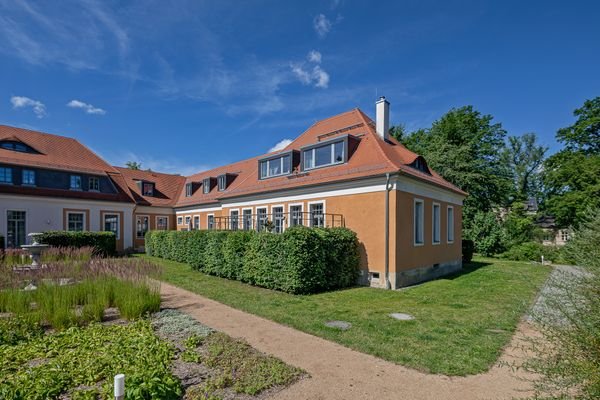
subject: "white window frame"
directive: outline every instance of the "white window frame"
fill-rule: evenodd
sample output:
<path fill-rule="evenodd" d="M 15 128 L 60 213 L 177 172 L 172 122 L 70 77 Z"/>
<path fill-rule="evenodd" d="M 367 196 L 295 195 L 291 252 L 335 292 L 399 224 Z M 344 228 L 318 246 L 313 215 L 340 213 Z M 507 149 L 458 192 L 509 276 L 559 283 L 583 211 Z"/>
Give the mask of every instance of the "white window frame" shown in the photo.
<path fill-rule="evenodd" d="M 159 218 L 165 218 L 166 220 L 166 226 L 165 230 L 169 230 L 169 216 L 161 215 L 155 217 L 155 222 L 156 230 L 160 230 L 159 228 L 159 224 L 158 222 Z"/>
<path fill-rule="evenodd" d="M 217 178 L 217 185 L 218 191 L 225 191 L 227 187 L 227 175 L 225 174 L 221 175 L 220 174 Z M 223 185 L 220 184 L 223 183 Z"/>
<path fill-rule="evenodd" d="M 191 223 L 192 228 L 191 228 L 192 230 L 196 229 L 200 230 L 201 228 L 201 220 L 200 215 L 193 215 L 192 220 L 192 225 Z M 198 227 L 196 228 L 195 224 L 196 218 L 198 221 Z"/>
<path fill-rule="evenodd" d="M 21 173 L 21 184 L 25 186 L 36 186 L 37 176 L 37 174 L 35 170 L 31 169 L 23 169 Z M 26 183 L 25 180 L 25 174 L 27 173 L 33 173 L 33 183 Z"/>
<path fill-rule="evenodd" d="M 259 210 L 265 210 L 265 215 L 268 221 L 268 215 L 269 211 L 268 206 L 258 206 L 255 208 L 256 224 L 255 228 L 260 232 L 261 230 L 258 229 L 260 225 L 259 216 Z"/>
<path fill-rule="evenodd" d="M 150 216 L 145 214 L 140 214 L 135 216 L 135 227 L 134 225 L 135 237 L 137 239 L 144 239 L 145 237 L 145 233 L 144 236 L 138 236 L 137 225 L 138 218 L 142 218 L 144 217 L 148 218 L 148 229 L 146 232 L 146 233 L 151 230 L 150 227 Z"/>
<path fill-rule="evenodd" d="M 253 230 L 254 228 L 252 225 L 253 218 L 254 212 L 254 208 L 252 207 L 241 208 L 241 213 L 240 217 L 242 221 L 242 230 L 245 230 L 245 224 L 244 211 L 249 210 L 251 211 L 250 216 L 250 221 L 251 225 L 248 230 L 249 231 Z"/>
<path fill-rule="evenodd" d="M 292 153 L 286 153 L 279 156 L 259 161 L 259 179 L 266 179 L 274 177 L 289 175 L 292 171 L 293 157 Z M 276 174 L 269 174 L 270 167 L 269 163 L 278 160 L 280 164 L 280 173 Z M 290 167 L 288 172 L 284 172 L 284 158 L 289 156 L 290 163 Z M 264 162 L 266 165 L 266 175 L 262 177 L 262 165 Z"/>
<path fill-rule="evenodd" d="M 211 179 L 209 178 L 204 178 L 202 182 L 202 188 L 203 194 L 209 194 L 211 190 Z"/>
<path fill-rule="evenodd" d="M 94 192 L 99 192 L 100 190 L 100 179 L 97 177 L 93 177 L 93 176 L 88 178 L 88 190 Z M 93 189 L 91 186 L 92 179 L 93 181 L 94 179 L 97 183 L 98 188 L 97 189 Z"/>
<path fill-rule="evenodd" d="M 291 207 L 298 206 L 300 206 L 301 214 L 301 219 L 303 223 L 302 225 L 304 225 L 303 216 L 304 208 L 304 204 L 303 202 L 301 203 L 292 203 L 288 204 L 287 210 L 288 214 L 288 217 L 287 226 L 290 227 L 294 225 L 291 225 L 292 220 Z"/>
<path fill-rule="evenodd" d="M 425 242 L 425 234 L 424 230 L 425 226 L 425 203 L 423 199 L 415 198 L 413 204 L 413 229 L 412 233 L 414 246 L 424 246 Z M 419 221 L 417 221 L 417 203 L 421 204 L 421 211 L 422 209 L 421 217 Z M 417 224 L 419 224 L 421 228 L 420 231 L 420 238 L 417 238 Z M 420 239 L 420 242 L 417 240 Z"/>
<path fill-rule="evenodd" d="M 282 222 L 281 228 L 281 232 L 282 234 L 285 230 L 286 229 L 285 218 L 286 209 L 284 204 L 276 204 L 270 206 L 270 216 L 271 214 L 273 224 L 275 224 L 275 221 L 273 209 L 274 208 L 280 207 L 282 210 L 283 217 L 284 219 Z"/>
<path fill-rule="evenodd" d="M 27 235 L 30 231 L 29 214 L 29 209 L 13 208 L 4 208 L 4 224 L 3 229 L 4 227 L 5 246 L 8 246 L 8 212 L 25 212 L 25 240 L 23 244 L 27 244 Z"/>
<path fill-rule="evenodd" d="M 438 203 L 434 202 L 433 204 L 432 202 L 432 244 L 435 245 L 440 245 L 441 243 L 441 207 L 440 203 Z M 438 239 L 436 242 L 435 233 L 436 220 L 435 215 L 435 210 L 436 206 L 438 209 L 438 216 L 437 220 L 438 230 Z"/>
<path fill-rule="evenodd" d="M 236 230 L 244 230 L 242 225 L 242 229 L 240 229 L 240 222 L 242 219 L 240 213 L 240 209 L 238 208 L 235 209 L 230 209 L 228 213 L 229 217 L 229 224 L 228 229 L 231 230 L 232 214 L 232 212 L 237 212 L 237 216 L 238 220 L 237 221 L 237 225 Z"/>
<path fill-rule="evenodd" d="M 0 181 L 0 184 L 11 185 L 14 183 L 14 179 L 13 168 L 11 167 L 6 167 L 2 166 L 4 167 L 0 167 L 1 168 L 5 170 L 5 172 L 4 173 L 6 177 L 6 171 L 11 171 L 10 172 L 10 181 Z"/>
<path fill-rule="evenodd" d="M 303 166 L 303 170 L 309 170 L 327 167 L 335 165 L 344 164 L 347 158 L 347 140 L 337 140 L 330 143 L 323 144 L 322 146 L 316 146 L 309 149 L 303 150 L 301 154 L 302 159 L 301 160 Z M 330 157 L 331 162 L 327 164 L 316 166 L 316 149 L 327 146 L 331 146 Z M 343 157 L 342 161 L 336 162 L 335 159 L 335 144 L 342 143 L 343 145 Z M 306 167 L 305 156 L 306 152 L 311 152 L 313 165 L 312 167 Z"/>
<path fill-rule="evenodd" d="M 207 217 L 207 230 L 215 230 L 215 223 L 214 214 L 208 214 Z M 210 221 L 209 223 L 210 218 L 211 216 L 213 220 L 212 223 L 212 228 L 211 226 Z"/>
<path fill-rule="evenodd" d="M 70 215 L 75 215 L 77 214 L 82 215 L 82 228 L 81 232 L 85 232 L 86 230 L 86 212 L 84 211 L 67 211 L 66 214 L 67 214 L 66 223 L 66 231 L 73 232 L 80 232 L 78 231 L 73 231 L 69 229 L 69 219 Z"/>
<path fill-rule="evenodd" d="M 81 191 L 82 189 L 82 180 L 83 182 L 81 175 L 71 174 L 69 180 L 69 185 L 70 190 Z M 78 177 L 79 179 L 79 187 L 73 187 L 72 185 L 73 181 L 72 181 L 74 177 Z"/>
<path fill-rule="evenodd" d="M 121 234 L 121 216 L 119 213 L 115 212 L 104 212 L 102 215 L 102 222 L 101 220 L 102 226 L 102 230 L 108 232 L 113 232 L 111 231 L 106 231 L 105 229 L 105 225 L 106 217 L 109 216 L 116 216 L 117 218 L 117 227 L 116 240 L 120 240 Z"/>
<path fill-rule="evenodd" d="M 183 225 L 183 216 L 177 216 L 177 223 L 178 227 L 179 225 Z"/>
<path fill-rule="evenodd" d="M 455 229 L 455 216 L 454 207 L 452 206 L 447 206 L 447 213 L 446 218 L 447 220 L 446 225 L 447 236 L 446 234 L 447 243 L 450 244 L 454 243 Z M 452 223 L 450 223 L 450 213 L 452 216 Z M 452 210 L 451 212 L 449 211 Z"/>
<path fill-rule="evenodd" d="M 185 223 L 183 224 L 187 227 L 185 228 L 191 229 L 190 226 L 191 226 L 192 216 L 190 215 L 186 215 L 184 219 Z"/>
<path fill-rule="evenodd" d="M 193 194 L 193 183 L 189 182 L 185 184 L 185 197 L 191 197 Z"/>
<path fill-rule="evenodd" d="M 326 226 L 325 213 L 326 215 L 326 201 L 324 200 L 320 200 L 316 201 L 311 201 L 307 202 L 307 208 L 309 215 L 309 227 L 313 227 L 313 222 L 311 209 L 311 205 L 316 204 L 322 204 L 323 206 L 323 224 L 322 228 Z"/>

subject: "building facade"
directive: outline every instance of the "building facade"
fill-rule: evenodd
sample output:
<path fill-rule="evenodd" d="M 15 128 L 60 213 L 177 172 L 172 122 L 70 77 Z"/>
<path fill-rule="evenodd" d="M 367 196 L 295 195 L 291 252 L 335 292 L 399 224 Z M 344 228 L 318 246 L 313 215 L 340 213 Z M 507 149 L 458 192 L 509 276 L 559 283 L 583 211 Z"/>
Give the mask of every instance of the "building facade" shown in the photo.
<path fill-rule="evenodd" d="M 61 229 L 60 223 L 44 227 L 42 215 L 52 215 L 51 221 L 62 215 L 62 229 L 107 230 L 118 210 L 122 247 L 143 250 L 145 232 L 154 229 L 176 229 L 267 230 L 278 234 L 292 226 L 327 227 L 344 226 L 356 232 L 360 242 L 361 264 L 361 283 L 379 287 L 397 288 L 458 271 L 462 265 L 462 206 L 466 193 L 443 179 L 427 166 L 426 160 L 407 149 L 389 135 L 389 103 L 383 98 L 376 104 L 376 121 L 372 120 L 357 108 L 315 123 L 284 149 L 185 177 L 104 165 L 107 181 L 101 180 L 100 189 L 112 187 L 123 197 L 121 209 L 104 199 L 82 200 L 83 207 L 54 193 L 55 210 L 51 211 L 31 205 L 23 229 L 28 232 L 34 230 Z M 26 194 L 6 193 L 24 186 L 17 181 L 0 186 L 4 218 L 18 218 L 16 203 L 4 202 Z M 14 231 L 8 220 L 0 222 L 7 235 Z M 0 149 L 0 167 L 9 164 Z M 38 201 L 42 197 L 29 192 L 30 201 Z M 72 213 L 83 213 L 83 225 L 78 217 Z M 72 192 L 71 188 L 60 187 L 62 191 Z M 21 141 L 30 140 L 25 132 Z M 0 133 L 0 148 L 5 140 Z"/>

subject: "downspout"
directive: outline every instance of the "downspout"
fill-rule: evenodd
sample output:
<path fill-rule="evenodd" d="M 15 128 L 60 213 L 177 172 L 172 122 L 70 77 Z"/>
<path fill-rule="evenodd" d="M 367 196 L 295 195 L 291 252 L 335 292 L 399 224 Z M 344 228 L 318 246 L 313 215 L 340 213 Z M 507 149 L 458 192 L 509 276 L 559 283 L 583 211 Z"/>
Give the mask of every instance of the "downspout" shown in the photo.
<path fill-rule="evenodd" d="M 390 174 L 386 172 L 386 187 L 385 210 L 385 257 L 384 261 L 385 265 L 384 276 L 386 289 L 391 289 L 391 284 L 389 278 L 389 195 L 391 191 L 393 186 L 390 182 Z"/>

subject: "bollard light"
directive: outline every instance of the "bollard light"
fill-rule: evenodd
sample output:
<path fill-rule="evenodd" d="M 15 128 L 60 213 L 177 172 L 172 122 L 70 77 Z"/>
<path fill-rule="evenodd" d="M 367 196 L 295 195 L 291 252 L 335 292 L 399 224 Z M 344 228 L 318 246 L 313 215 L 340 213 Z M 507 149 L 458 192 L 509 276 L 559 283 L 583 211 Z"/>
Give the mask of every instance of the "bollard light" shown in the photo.
<path fill-rule="evenodd" d="M 114 392 L 115 400 L 120 400 L 124 399 L 125 393 L 125 375 L 123 374 L 119 374 L 114 376 Z"/>

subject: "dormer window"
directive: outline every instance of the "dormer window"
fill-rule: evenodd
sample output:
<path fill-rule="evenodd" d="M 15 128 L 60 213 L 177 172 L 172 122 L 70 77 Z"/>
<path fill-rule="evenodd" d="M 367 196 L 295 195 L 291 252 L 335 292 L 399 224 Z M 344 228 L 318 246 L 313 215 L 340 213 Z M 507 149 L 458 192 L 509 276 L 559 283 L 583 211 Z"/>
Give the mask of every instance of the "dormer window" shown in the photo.
<path fill-rule="evenodd" d="M 94 191 L 98 192 L 100 189 L 100 181 L 98 177 L 90 177 L 88 181 L 88 187 L 90 191 Z"/>
<path fill-rule="evenodd" d="M 150 182 L 143 182 L 142 187 L 142 194 L 145 196 L 153 196 L 154 194 L 154 190 L 155 186 L 154 183 Z"/>
<path fill-rule="evenodd" d="M 82 180 L 80 175 L 71 175 L 70 178 L 70 189 L 73 190 L 81 190 L 82 188 Z"/>
<path fill-rule="evenodd" d="M 13 183 L 12 174 L 12 168 L 8 167 L 0 167 L 0 183 L 8 184 L 12 184 Z"/>
<path fill-rule="evenodd" d="M 347 138 L 346 136 L 343 140 L 330 141 L 325 144 L 312 145 L 302 150 L 303 169 L 307 170 L 334 165 L 343 163 L 347 161 Z"/>
<path fill-rule="evenodd" d="M 25 185 L 35 185 L 35 171 L 33 170 L 24 169 L 23 171 L 22 169 L 22 184 Z"/>
<path fill-rule="evenodd" d="M 227 175 L 221 175 L 217 177 L 218 181 L 218 189 L 219 191 L 223 191 L 226 189 L 227 185 Z"/>
<path fill-rule="evenodd" d="M 286 153 L 286 154 L 273 157 L 259 161 L 259 173 L 260 179 L 268 178 L 290 174 L 291 170 L 292 162 L 292 153 Z"/>
<path fill-rule="evenodd" d="M 21 142 L 15 141 L 8 141 L 4 140 L 6 141 L 0 141 L 0 148 L 13 151 L 29 153 L 39 153 L 31 147 Z"/>
<path fill-rule="evenodd" d="M 208 194 L 210 192 L 211 188 L 211 178 L 205 178 L 202 185 L 203 187 L 203 192 L 204 194 Z"/>
<path fill-rule="evenodd" d="M 193 193 L 193 184 L 191 183 L 186 183 L 185 188 L 186 191 L 185 194 L 186 197 L 191 197 Z"/>
<path fill-rule="evenodd" d="M 430 174 L 430 172 L 425 161 L 422 157 L 418 157 L 409 165 L 413 168 L 425 173 Z"/>

